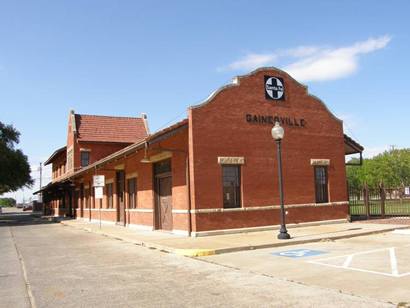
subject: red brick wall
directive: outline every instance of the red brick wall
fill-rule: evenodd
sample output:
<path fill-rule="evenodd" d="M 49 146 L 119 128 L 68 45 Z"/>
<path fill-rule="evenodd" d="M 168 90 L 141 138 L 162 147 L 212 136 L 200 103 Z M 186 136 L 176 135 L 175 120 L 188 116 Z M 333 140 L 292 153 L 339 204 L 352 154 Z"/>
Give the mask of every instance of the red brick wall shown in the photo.
<path fill-rule="evenodd" d="M 281 71 L 268 70 L 256 72 L 246 77 L 240 77 L 240 85 L 232 85 L 217 93 L 206 104 L 189 109 L 189 130 L 183 130 L 165 140 L 150 146 L 148 156 L 156 155 L 163 149 L 176 149 L 172 151 L 173 201 L 173 209 L 179 213 L 173 213 L 173 230 L 188 230 L 189 224 L 188 206 L 189 202 L 186 170 L 187 152 L 189 152 L 189 167 L 191 204 L 194 210 L 222 208 L 222 169 L 217 160 L 217 156 L 245 156 L 245 163 L 241 168 L 242 178 L 242 207 L 270 206 L 279 204 L 276 146 L 271 136 L 272 124 L 266 125 L 246 122 L 246 115 L 250 114 L 304 119 L 306 127 L 299 127 L 284 125 L 285 135 L 283 142 L 283 161 L 285 204 L 291 205 L 311 204 L 315 202 L 314 177 L 310 159 L 329 159 L 329 201 L 333 203 L 346 201 L 346 180 L 344 160 L 344 141 L 342 123 L 334 117 L 318 99 L 308 94 L 306 88 Z M 114 179 L 114 194 L 113 198 L 114 210 L 117 206 L 117 200 L 114 168 L 124 168 L 126 176 L 132 173 L 137 173 L 137 208 L 144 211 L 128 211 L 126 217 L 127 223 L 153 227 L 155 211 L 155 197 L 152 164 L 144 164 L 139 161 L 145 156 L 142 148 L 136 153 L 104 166 L 96 173 L 105 175 L 107 180 Z M 192 231 L 199 231 L 271 225 L 279 223 L 279 209 L 265 210 L 239 210 L 192 214 Z M 347 217 L 347 206 L 340 205 L 288 207 L 287 221 L 293 223 L 342 218 Z M 264 75 L 278 76 L 284 79 L 286 101 L 266 100 L 264 89 Z M 80 164 L 79 148 L 91 149 L 91 162 L 100 159 L 125 146 L 117 144 L 79 143 L 75 154 L 76 166 Z M 111 211 L 102 211 L 102 220 L 117 221 L 117 213 Z M 82 181 L 87 184 L 92 180 L 93 171 L 76 179 L 78 188 Z M 92 219 L 99 219 L 99 211 L 91 211 Z M 105 197 L 101 203 L 104 210 L 107 206 Z M 89 211 L 84 210 L 84 217 L 89 217 Z"/>
<path fill-rule="evenodd" d="M 126 178 L 133 174 L 137 173 L 137 208 L 126 213 L 126 220 L 127 224 L 140 225 L 153 228 L 155 200 L 153 173 L 153 165 L 140 162 L 144 155 L 144 150 L 140 149 L 137 153 L 131 154 L 126 158 L 121 158 L 114 162 L 108 164 L 97 170 L 97 174 L 105 176 L 106 181 L 113 181 L 113 199 L 114 211 L 101 211 L 101 220 L 117 222 L 117 194 L 115 174 L 115 169 L 120 168 L 124 168 Z M 151 146 L 148 152 L 148 156 L 152 156 L 157 154 L 162 151 L 161 148 L 174 150 L 171 157 L 173 184 L 172 188 L 173 200 L 173 208 L 187 210 L 188 208 L 188 190 L 186 180 L 186 166 L 187 140 L 188 134 L 187 130 L 183 130 L 178 133 L 165 140 Z M 187 230 L 188 226 L 188 214 L 173 214 L 173 223 L 174 229 L 181 230 Z M 93 170 L 88 173 L 76 179 L 76 189 L 80 187 L 82 181 L 86 186 L 91 181 L 95 171 Z M 98 199 L 95 208 L 97 210 L 91 210 L 91 219 L 99 219 L 99 203 Z M 102 208 L 106 209 L 108 204 L 105 196 L 102 200 Z M 127 185 L 125 185 L 125 202 L 127 208 L 128 206 Z M 90 218 L 89 210 L 84 209 L 84 218 Z M 80 208 L 77 211 L 77 217 L 80 217 Z M 138 210 L 144 210 L 144 212 L 138 212 Z M 104 188 L 104 196 L 106 192 Z"/>
<path fill-rule="evenodd" d="M 86 142 L 76 141 L 74 148 L 74 165 L 76 169 L 81 168 L 80 153 L 80 149 L 86 149 L 90 150 L 90 164 L 91 164 L 129 145 L 130 144 L 118 143 L 108 143 L 90 142 Z"/>
<path fill-rule="evenodd" d="M 276 225 L 280 225 L 280 212 L 278 208 L 273 210 L 265 210 L 245 211 L 216 213 L 207 213 L 197 214 L 197 220 L 196 231 L 203 231 L 223 229 L 227 229 Z M 286 222 L 289 223 L 298 223 L 325 220 L 341 219 L 346 218 L 348 210 L 347 205 L 331 205 L 333 206 L 301 207 L 287 209 Z"/>
<path fill-rule="evenodd" d="M 313 169 L 309 159 L 330 159 L 329 174 L 329 202 L 347 201 L 344 156 L 344 140 L 342 123 L 335 118 L 317 98 L 308 95 L 307 89 L 295 81 L 282 71 L 268 70 L 257 72 L 246 77 L 240 77 L 240 85 L 228 87 L 216 94 L 207 104 L 191 109 L 189 115 L 190 131 L 190 162 L 192 207 L 197 209 L 222 208 L 222 178 L 221 167 L 217 162 L 217 156 L 245 156 L 245 163 L 242 167 L 242 207 L 279 205 L 276 147 L 271 135 L 272 125 L 265 125 L 246 122 L 246 114 L 267 115 L 304 119 L 306 123 L 305 128 L 283 125 L 286 133 L 282 144 L 285 204 L 298 204 L 315 203 L 315 197 Z M 218 213 L 197 215 L 194 222 L 194 230 L 222 229 L 270 224 L 274 221 L 264 216 L 266 211 L 252 211 L 239 213 Z M 345 211 L 333 207 L 321 208 L 312 214 L 310 209 L 303 208 L 292 212 L 291 221 L 321 220 L 325 218 L 345 218 Z M 284 79 L 286 101 L 266 100 L 264 90 L 264 75 L 277 76 Z"/>

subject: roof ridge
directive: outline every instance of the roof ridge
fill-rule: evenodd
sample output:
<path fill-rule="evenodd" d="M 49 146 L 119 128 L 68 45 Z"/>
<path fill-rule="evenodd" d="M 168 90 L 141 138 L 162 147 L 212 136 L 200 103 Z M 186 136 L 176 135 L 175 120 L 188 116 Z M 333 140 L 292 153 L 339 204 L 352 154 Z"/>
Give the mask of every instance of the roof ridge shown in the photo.
<path fill-rule="evenodd" d="M 122 116 L 117 116 L 103 115 L 87 114 L 82 114 L 76 113 L 75 115 L 83 116 L 96 117 L 112 118 L 129 119 L 143 119 L 143 117 L 138 117 Z"/>

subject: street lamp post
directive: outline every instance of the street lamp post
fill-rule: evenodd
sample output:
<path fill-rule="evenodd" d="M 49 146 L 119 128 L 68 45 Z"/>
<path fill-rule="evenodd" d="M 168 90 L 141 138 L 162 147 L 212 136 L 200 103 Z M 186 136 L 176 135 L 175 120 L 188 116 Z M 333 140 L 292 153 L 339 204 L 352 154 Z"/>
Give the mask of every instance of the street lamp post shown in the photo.
<path fill-rule="evenodd" d="M 271 131 L 273 139 L 274 139 L 277 145 L 278 167 L 279 189 L 280 200 L 281 224 L 280 231 L 277 237 L 279 239 L 290 239 L 290 236 L 287 231 L 285 221 L 284 197 L 283 194 L 283 179 L 282 170 L 281 147 L 281 141 L 284 136 L 284 131 L 283 127 L 281 127 L 279 122 L 277 121 Z"/>

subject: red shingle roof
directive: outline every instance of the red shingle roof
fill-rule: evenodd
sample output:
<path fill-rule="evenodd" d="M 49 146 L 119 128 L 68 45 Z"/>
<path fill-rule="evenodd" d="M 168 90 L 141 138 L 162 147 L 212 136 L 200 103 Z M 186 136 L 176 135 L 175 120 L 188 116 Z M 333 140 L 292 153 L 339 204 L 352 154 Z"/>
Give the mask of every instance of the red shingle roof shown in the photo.
<path fill-rule="evenodd" d="M 134 143 L 148 136 L 143 118 L 123 117 L 102 116 L 92 115 L 75 114 L 75 118 L 78 140 L 81 141 L 107 142 L 128 143 Z"/>

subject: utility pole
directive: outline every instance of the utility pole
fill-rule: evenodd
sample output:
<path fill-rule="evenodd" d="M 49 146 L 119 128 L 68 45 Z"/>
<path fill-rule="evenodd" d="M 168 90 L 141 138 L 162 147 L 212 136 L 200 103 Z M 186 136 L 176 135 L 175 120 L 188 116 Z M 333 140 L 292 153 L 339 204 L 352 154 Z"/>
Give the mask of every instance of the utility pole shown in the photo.
<path fill-rule="evenodd" d="M 43 189 L 42 188 L 42 162 L 40 162 L 39 173 L 40 173 L 39 182 L 39 190 Z M 41 202 L 43 201 L 42 198 L 42 192 L 40 192 L 39 195 L 39 200 L 37 201 Z"/>

